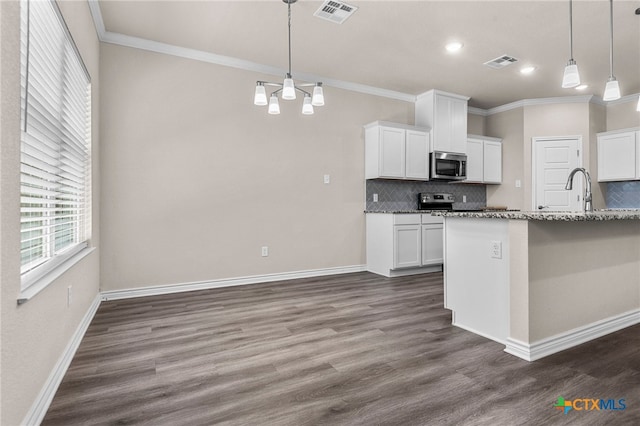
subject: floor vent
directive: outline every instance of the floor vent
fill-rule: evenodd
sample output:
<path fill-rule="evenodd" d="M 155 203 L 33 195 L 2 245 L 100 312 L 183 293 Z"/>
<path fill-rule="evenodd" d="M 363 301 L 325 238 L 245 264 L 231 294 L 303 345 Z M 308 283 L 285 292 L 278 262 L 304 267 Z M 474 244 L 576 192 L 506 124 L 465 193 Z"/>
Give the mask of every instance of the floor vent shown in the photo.
<path fill-rule="evenodd" d="M 494 69 L 498 69 L 503 68 L 509 65 L 518 61 L 519 60 L 515 58 L 507 55 L 503 55 L 501 56 L 484 63 L 484 65 Z"/>
<path fill-rule="evenodd" d="M 341 24 L 353 14 L 358 8 L 340 1 L 330 0 L 326 0 L 314 14 L 314 16 L 330 21 L 334 23 Z"/>

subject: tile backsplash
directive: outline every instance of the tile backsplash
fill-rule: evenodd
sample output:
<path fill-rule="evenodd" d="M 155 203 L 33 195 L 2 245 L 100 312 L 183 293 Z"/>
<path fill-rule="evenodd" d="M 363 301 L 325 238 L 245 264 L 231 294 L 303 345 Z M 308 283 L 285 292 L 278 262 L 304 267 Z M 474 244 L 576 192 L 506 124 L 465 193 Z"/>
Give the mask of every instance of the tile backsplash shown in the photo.
<path fill-rule="evenodd" d="M 622 182 L 611 182 L 607 183 L 607 188 L 605 198 L 607 208 L 619 208 L 623 209 L 640 208 L 640 181 L 626 181 Z"/>
<path fill-rule="evenodd" d="M 477 184 L 458 184 L 443 182 L 427 181 L 418 181 L 390 180 L 378 179 L 368 179 L 366 183 L 366 211 L 410 210 L 417 209 L 417 194 L 421 192 L 441 192 L 454 194 L 455 199 L 454 208 L 463 209 L 479 208 L 486 206 L 486 194 L 485 185 Z M 378 193 L 378 202 L 373 202 L 373 193 Z M 466 203 L 461 202 L 466 194 Z"/>

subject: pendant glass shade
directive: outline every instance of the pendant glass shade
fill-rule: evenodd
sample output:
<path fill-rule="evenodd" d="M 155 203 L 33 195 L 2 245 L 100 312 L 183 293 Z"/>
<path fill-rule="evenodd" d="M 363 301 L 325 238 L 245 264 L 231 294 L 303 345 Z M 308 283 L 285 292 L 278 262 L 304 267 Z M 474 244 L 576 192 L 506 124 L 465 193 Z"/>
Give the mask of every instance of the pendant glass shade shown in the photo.
<path fill-rule="evenodd" d="M 283 85 L 282 94 L 282 98 L 286 100 L 295 100 L 296 98 L 295 88 L 294 83 L 292 78 L 285 78 Z"/>
<path fill-rule="evenodd" d="M 611 101 L 619 99 L 621 97 L 620 93 L 619 84 L 615 77 L 610 77 L 606 85 L 603 97 L 603 101 Z"/>
<path fill-rule="evenodd" d="M 306 115 L 310 115 L 314 114 L 314 109 L 312 103 L 312 99 L 310 95 L 306 94 L 305 93 L 302 110 L 302 114 Z"/>
<path fill-rule="evenodd" d="M 580 85 L 580 78 L 578 68 L 576 63 L 574 60 L 570 60 L 565 68 L 562 83 L 562 88 L 572 88 Z"/>
<path fill-rule="evenodd" d="M 314 86 L 313 95 L 311 102 L 312 106 L 324 106 L 324 98 L 322 85 L 318 84 Z"/>
<path fill-rule="evenodd" d="M 279 105 L 278 98 L 275 94 L 271 94 L 268 110 L 268 113 L 274 115 L 280 114 L 280 109 Z"/>
<path fill-rule="evenodd" d="M 256 86 L 254 98 L 254 104 L 258 106 L 264 106 L 268 104 L 267 100 L 266 91 L 264 86 L 262 83 L 258 83 Z"/>

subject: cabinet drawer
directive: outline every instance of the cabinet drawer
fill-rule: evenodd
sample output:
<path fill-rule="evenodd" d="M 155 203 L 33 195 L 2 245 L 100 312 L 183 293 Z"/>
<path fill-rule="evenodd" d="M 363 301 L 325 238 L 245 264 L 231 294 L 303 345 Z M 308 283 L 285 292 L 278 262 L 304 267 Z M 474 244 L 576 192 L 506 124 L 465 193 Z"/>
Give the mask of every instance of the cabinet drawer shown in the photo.
<path fill-rule="evenodd" d="M 395 214 L 394 217 L 394 225 L 403 225 L 420 224 L 421 222 L 421 215 L 419 214 Z"/>
<path fill-rule="evenodd" d="M 422 214 L 422 224 L 443 224 L 443 217 L 441 216 L 434 216 L 430 214 Z"/>

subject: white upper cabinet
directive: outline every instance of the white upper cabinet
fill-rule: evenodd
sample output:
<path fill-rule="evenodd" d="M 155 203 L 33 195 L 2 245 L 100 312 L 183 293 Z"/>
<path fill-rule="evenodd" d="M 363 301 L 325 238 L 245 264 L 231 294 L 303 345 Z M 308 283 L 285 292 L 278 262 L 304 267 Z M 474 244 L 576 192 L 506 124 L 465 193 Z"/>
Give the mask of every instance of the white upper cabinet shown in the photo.
<path fill-rule="evenodd" d="M 598 133 L 597 140 L 598 181 L 613 181 L 636 180 L 640 179 L 640 132 L 636 129 L 627 129 L 625 130 Z"/>
<path fill-rule="evenodd" d="M 432 129 L 432 139 L 429 152 L 438 151 L 466 154 L 467 145 L 467 123 L 468 97 L 435 90 L 418 95 L 415 106 L 415 125 Z"/>
<path fill-rule="evenodd" d="M 463 182 L 476 183 L 481 183 L 500 184 L 502 181 L 502 144 L 500 139 L 482 136 L 469 135 L 467 141 L 467 179 Z"/>
<path fill-rule="evenodd" d="M 484 145 L 482 139 L 469 138 L 467 142 L 467 177 L 466 182 L 482 182 L 484 177 L 484 153 L 483 155 Z"/>
<path fill-rule="evenodd" d="M 365 179 L 380 178 L 421 180 L 429 180 L 429 163 L 428 159 L 429 141 L 429 130 L 412 126 L 378 121 L 365 126 Z"/>

